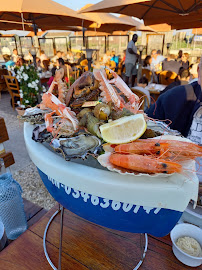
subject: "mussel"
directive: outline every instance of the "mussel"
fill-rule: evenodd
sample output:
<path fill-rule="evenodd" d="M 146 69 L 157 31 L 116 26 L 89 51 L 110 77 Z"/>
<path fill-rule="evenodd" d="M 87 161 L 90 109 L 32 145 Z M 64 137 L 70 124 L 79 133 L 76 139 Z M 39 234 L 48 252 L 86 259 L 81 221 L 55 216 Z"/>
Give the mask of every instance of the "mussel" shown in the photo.
<path fill-rule="evenodd" d="M 35 128 L 34 129 L 32 135 L 32 139 L 37 142 L 43 143 L 44 142 L 50 143 L 53 138 L 52 134 L 48 132 L 45 125 L 43 124 L 44 125 L 39 125 Z"/>

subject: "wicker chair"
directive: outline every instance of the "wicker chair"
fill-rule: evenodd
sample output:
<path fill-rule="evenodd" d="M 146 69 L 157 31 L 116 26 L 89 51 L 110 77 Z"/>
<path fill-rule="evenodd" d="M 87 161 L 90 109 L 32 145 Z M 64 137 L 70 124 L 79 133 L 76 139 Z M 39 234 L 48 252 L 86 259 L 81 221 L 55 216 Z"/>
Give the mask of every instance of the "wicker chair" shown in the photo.
<path fill-rule="evenodd" d="M 82 73 L 86 71 L 88 71 L 88 61 L 89 60 L 85 59 L 80 62 L 80 66 L 82 71 Z"/>
<path fill-rule="evenodd" d="M 7 75 L 4 76 L 6 83 L 7 87 L 10 95 L 11 95 L 12 103 L 13 110 L 15 110 L 15 104 L 18 104 L 15 101 L 14 97 L 16 97 L 20 98 L 21 101 L 20 94 L 19 90 L 20 90 L 18 81 L 17 81 L 16 77 L 11 76 Z"/>
<path fill-rule="evenodd" d="M 177 77 L 177 74 L 175 72 L 169 71 L 162 71 L 159 75 L 159 83 L 164 85 L 168 85 L 175 81 Z"/>
<path fill-rule="evenodd" d="M 148 80 L 149 83 L 151 80 L 152 75 L 152 71 L 148 69 L 144 68 L 142 68 L 142 76 L 145 76 Z"/>
<path fill-rule="evenodd" d="M 9 72 L 5 69 L 0 69 L 0 98 L 1 96 L 1 91 L 7 90 L 7 87 L 6 82 L 4 76 L 5 75 L 9 74 L 7 73 Z"/>

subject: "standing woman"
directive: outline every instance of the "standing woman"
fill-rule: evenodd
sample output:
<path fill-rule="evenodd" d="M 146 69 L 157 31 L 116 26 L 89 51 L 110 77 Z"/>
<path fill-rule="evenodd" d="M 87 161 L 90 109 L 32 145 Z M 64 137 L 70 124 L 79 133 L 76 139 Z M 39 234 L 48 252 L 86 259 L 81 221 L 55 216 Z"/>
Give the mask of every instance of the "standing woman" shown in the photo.
<path fill-rule="evenodd" d="M 182 56 L 180 63 L 183 68 L 185 69 L 189 69 L 189 63 L 188 58 L 189 60 L 189 54 L 188 53 L 184 53 Z"/>

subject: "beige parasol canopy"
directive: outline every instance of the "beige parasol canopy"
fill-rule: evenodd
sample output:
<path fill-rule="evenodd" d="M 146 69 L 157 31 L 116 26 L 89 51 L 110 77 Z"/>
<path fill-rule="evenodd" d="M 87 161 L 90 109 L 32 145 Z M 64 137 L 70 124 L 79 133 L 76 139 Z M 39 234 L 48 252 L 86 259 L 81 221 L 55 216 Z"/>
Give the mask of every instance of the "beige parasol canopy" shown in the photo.
<path fill-rule="evenodd" d="M 125 31 L 132 30 L 130 29 L 136 30 L 136 22 L 133 20 L 125 20 L 125 18 L 123 18 L 117 17 L 111 14 L 105 13 L 85 13 L 85 16 L 89 18 L 89 20 L 95 21 L 89 27 L 89 29 L 96 29 L 96 31 L 101 32 L 111 33 L 115 31 Z M 83 12 L 81 11 L 83 10 L 94 5 L 91 4 L 88 4 L 86 5 L 77 12 L 79 13 Z"/>
<path fill-rule="evenodd" d="M 121 18 L 128 22 L 129 23 L 133 24 L 136 26 L 132 29 L 130 30 L 138 31 L 151 32 L 155 32 L 157 31 L 153 29 L 149 26 L 145 26 L 144 23 L 142 23 L 136 19 L 129 16 L 124 15 L 120 15 L 120 19 Z"/>
<path fill-rule="evenodd" d="M 158 32 L 167 32 L 171 31 L 171 26 L 165 23 L 161 24 L 149 25 L 152 29 Z"/>
<path fill-rule="evenodd" d="M 171 24 L 172 29 L 176 29 L 178 30 L 185 29 L 200 28 L 202 27 L 202 20 L 198 21 L 189 22 L 179 23 L 175 23 Z"/>
<path fill-rule="evenodd" d="M 57 3 L 51 0 L 16 0 L 12 1 L 0 0 L 0 30 L 18 29 L 22 29 L 22 19 L 25 23 L 25 29 L 29 27 L 29 23 L 37 25 L 40 28 L 45 30 L 54 29 L 59 29 L 63 30 L 68 26 L 82 26 L 86 27 L 90 25 L 93 21 L 88 18 L 84 15 L 79 14 L 75 11 L 71 9 Z"/>
<path fill-rule="evenodd" d="M 132 16 L 137 17 L 144 20 L 145 25 L 157 24 L 162 23 L 180 23 L 192 21 L 199 21 L 202 17 L 202 0 L 150 0 L 152 1 L 146 0 L 105 0 L 98 3 L 93 6 L 86 9 L 82 12 L 111 12 L 123 14 Z"/>

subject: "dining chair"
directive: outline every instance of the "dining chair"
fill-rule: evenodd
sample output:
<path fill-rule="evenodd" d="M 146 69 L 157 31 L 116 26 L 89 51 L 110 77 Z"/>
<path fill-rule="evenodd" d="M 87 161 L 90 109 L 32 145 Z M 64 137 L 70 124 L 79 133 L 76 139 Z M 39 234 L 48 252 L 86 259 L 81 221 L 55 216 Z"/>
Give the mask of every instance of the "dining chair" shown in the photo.
<path fill-rule="evenodd" d="M 122 76 L 123 68 L 123 63 L 121 62 L 119 62 L 118 67 L 117 74 L 121 77 Z"/>
<path fill-rule="evenodd" d="M 175 72 L 169 71 L 162 71 L 159 75 L 159 83 L 164 85 L 168 85 L 175 81 L 177 77 L 177 74 Z"/>
<path fill-rule="evenodd" d="M 139 109 L 144 111 L 145 109 L 150 107 L 151 100 L 149 91 L 146 89 L 145 89 L 142 87 L 141 87 L 136 86 L 131 88 L 131 91 L 135 94 L 140 98 L 140 104 L 142 101 L 141 107 Z"/>
<path fill-rule="evenodd" d="M 150 82 L 152 77 L 152 71 L 148 69 L 144 68 L 142 68 L 142 77 L 145 76 L 148 80 L 148 82 Z"/>
<path fill-rule="evenodd" d="M 4 75 L 4 76 L 8 90 L 9 94 L 11 95 L 12 103 L 13 110 L 15 110 L 15 104 L 18 104 L 15 101 L 14 97 L 16 97 L 20 98 L 20 102 L 21 101 L 20 94 L 19 90 L 20 90 L 18 81 L 17 81 L 16 77 L 11 76 L 7 75 Z"/>
<path fill-rule="evenodd" d="M 85 59 L 81 61 L 80 64 L 80 68 L 82 71 L 82 73 L 85 73 L 83 72 L 88 71 L 88 61 L 89 60 Z"/>
<path fill-rule="evenodd" d="M 116 62 L 111 60 L 110 63 L 110 69 L 114 71 L 116 70 Z"/>
<path fill-rule="evenodd" d="M 8 73 L 7 69 L 0 69 L 0 98 L 1 96 L 1 92 L 8 89 L 7 88 L 6 82 L 4 76 L 5 75 L 9 74 Z"/>

